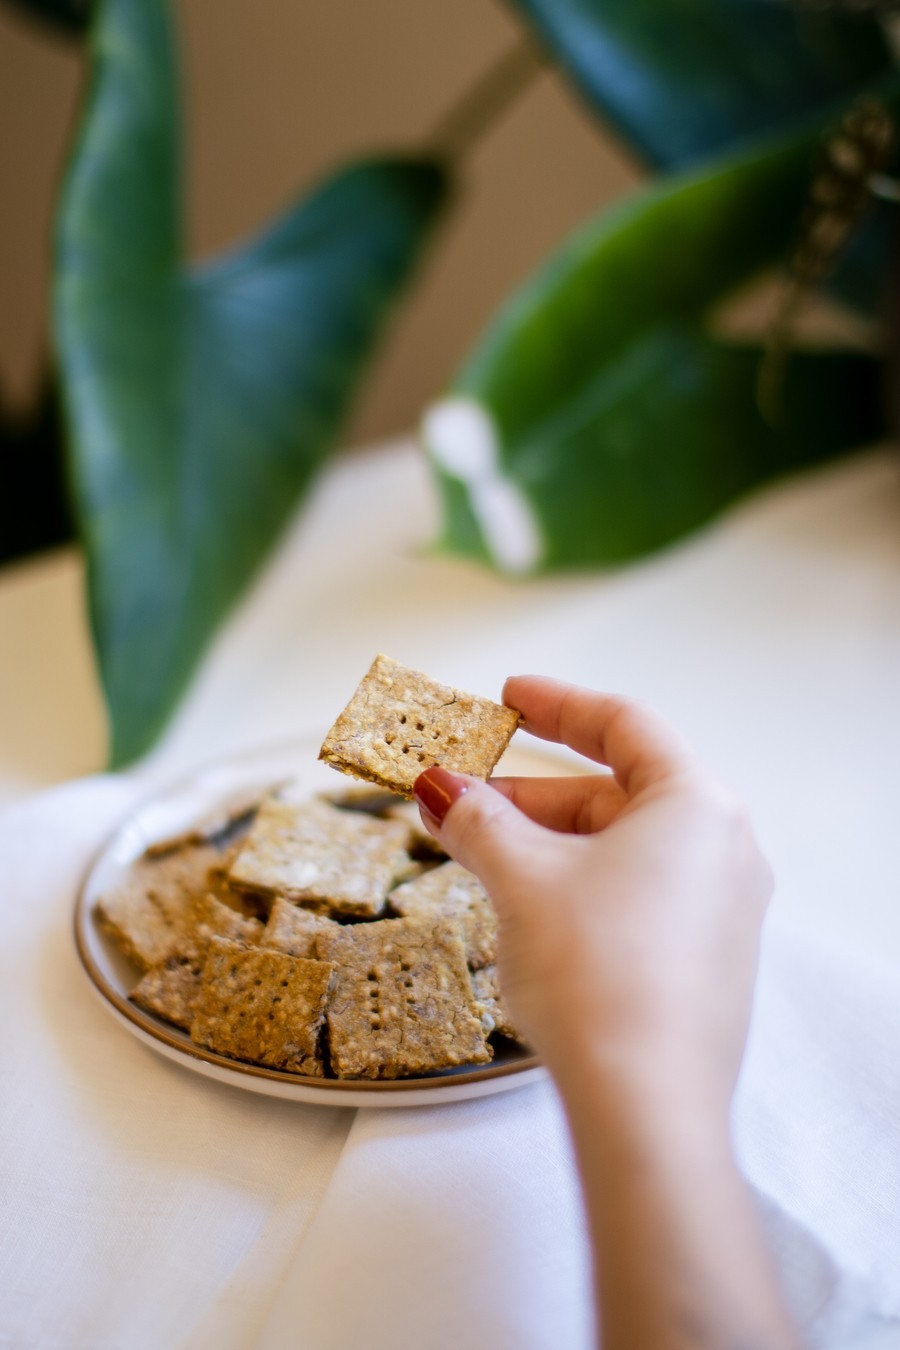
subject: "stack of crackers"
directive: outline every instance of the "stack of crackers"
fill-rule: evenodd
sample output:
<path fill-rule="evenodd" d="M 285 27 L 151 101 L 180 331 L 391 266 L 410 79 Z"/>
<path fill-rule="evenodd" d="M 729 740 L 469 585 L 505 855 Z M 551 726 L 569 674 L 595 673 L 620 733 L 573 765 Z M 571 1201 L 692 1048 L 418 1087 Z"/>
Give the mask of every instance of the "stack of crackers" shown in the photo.
<path fill-rule="evenodd" d="M 417 775 L 431 763 L 487 778 L 519 721 L 517 713 L 437 683 L 379 656 L 326 739 L 319 757 L 378 786 L 310 798 L 283 784 L 254 801 L 232 804 L 180 836 L 157 843 L 133 864 L 123 882 L 96 903 L 97 921 L 140 972 L 131 997 L 138 1006 L 188 1032 L 195 1043 L 224 1056 L 313 1077 L 392 1079 L 490 1061 L 496 1037 L 519 1039 L 500 994 L 495 967 L 497 922 L 489 899 L 474 876 L 441 852 L 408 800 Z"/>

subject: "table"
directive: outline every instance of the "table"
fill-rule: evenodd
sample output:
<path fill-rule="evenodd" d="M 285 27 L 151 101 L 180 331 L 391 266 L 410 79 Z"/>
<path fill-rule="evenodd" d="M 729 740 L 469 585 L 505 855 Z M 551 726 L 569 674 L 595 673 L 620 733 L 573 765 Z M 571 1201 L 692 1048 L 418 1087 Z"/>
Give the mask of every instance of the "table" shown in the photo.
<path fill-rule="evenodd" d="M 78 566 L 66 553 L 0 580 L 4 658 L 0 684 L 0 856 L 6 863 L 2 984 L 9 1035 L 0 1057 L 0 1346 L 32 1346 L 404 1346 L 583 1347 L 592 1333 L 580 1205 L 559 1105 L 547 1084 L 488 1101 L 417 1111 L 357 1113 L 272 1102 L 197 1079 L 131 1041 L 95 1003 L 73 955 L 67 920 L 79 874 L 114 823 L 140 799 L 206 760 L 285 736 L 322 734 L 378 650 L 474 692 L 497 696 L 505 674 L 530 669 L 652 700 L 747 799 L 778 880 L 772 940 L 736 1123 L 739 1146 L 812 1344 L 845 1348 L 900 1343 L 900 1240 L 889 1209 L 900 1197 L 900 1080 L 895 1066 L 900 860 L 900 717 L 900 465 L 886 448 L 766 491 L 678 547 L 621 571 L 516 582 L 429 552 L 437 512 L 426 470 L 413 443 L 403 442 L 336 460 L 286 534 L 269 566 L 226 626 L 160 746 L 130 772 L 32 791 L 100 763 L 103 728 L 74 597 Z M 810 1114 L 825 1102 L 837 1113 L 807 1149 Z M 847 1157 L 864 1142 L 862 1175 L 847 1178 Z M 47 628 L 35 627 L 34 597 L 47 607 Z M 792 1037 L 810 1063 L 783 1054 Z"/>

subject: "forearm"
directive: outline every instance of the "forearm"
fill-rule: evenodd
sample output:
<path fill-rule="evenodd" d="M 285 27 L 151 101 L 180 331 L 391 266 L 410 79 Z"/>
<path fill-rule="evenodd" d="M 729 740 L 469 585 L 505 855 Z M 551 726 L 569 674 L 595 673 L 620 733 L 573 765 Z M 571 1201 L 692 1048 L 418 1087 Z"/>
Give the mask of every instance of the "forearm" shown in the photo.
<path fill-rule="evenodd" d="M 584 1055 L 579 1071 L 562 1070 L 557 1076 L 571 1125 L 593 1239 L 595 1282 L 604 1350 L 798 1350 L 800 1344 L 786 1311 L 751 1196 L 738 1171 L 731 1151 L 726 1112 L 707 1103 L 677 1076 L 661 1073 L 658 1066 L 611 1068 Z"/>
<path fill-rule="evenodd" d="M 792 1350 L 800 1345 L 790 1323 L 750 1195 L 734 1164 L 728 1126 L 729 1099 L 747 1036 L 763 918 L 772 889 L 772 874 L 756 842 L 745 808 L 702 766 L 691 749 L 645 705 L 533 677 L 507 680 L 503 698 L 520 712 L 527 730 L 609 767 L 613 774 L 555 780 L 504 779 L 490 786 L 429 768 L 415 787 L 427 821 L 452 856 L 478 876 L 496 906 L 501 925 L 500 972 L 513 1014 L 555 1076 L 569 1113 L 593 1235 L 604 1350 Z"/>

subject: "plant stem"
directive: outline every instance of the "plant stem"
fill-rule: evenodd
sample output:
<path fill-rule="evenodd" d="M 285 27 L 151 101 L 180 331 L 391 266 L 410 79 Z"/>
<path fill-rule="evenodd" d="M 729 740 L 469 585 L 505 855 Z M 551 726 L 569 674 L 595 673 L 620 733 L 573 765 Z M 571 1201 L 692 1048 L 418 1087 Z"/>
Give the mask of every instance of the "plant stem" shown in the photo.
<path fill-rule="evenodd" d="M 475 82 L 438 122 L 428 138 L 428 143 L 440 157 L 451 162 L 459 161 L 505 113 L 543 67 L 542 57 L 531 42 L 525 42 L 508 51 L 480 78 Z"/>

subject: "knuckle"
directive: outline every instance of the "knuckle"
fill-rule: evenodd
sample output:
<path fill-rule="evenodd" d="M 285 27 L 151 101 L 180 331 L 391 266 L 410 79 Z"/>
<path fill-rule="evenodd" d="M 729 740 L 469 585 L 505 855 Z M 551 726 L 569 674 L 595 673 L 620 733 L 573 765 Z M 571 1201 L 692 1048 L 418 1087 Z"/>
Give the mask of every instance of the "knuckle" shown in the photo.
<path fill-rule="evenodd" d="M 702 812 L 705 817 L 736 842 L 742 842 L 749 848 L 756 849 L 755 836 L 749 809 L 743 799 L 739 795 L 709 772 L 693 770 L 687 775 L 682 785 L 694 809 Z"/>
<path fill-rule="evenodd" d="M 455 848 L 467 855 L 479 856 L 493 840 L 496 819 L 503 811 L 505 802 L 497 793 L 495 801 L 484 797 L 479 793 L 469 791 L 460 799 L 448 820 L 450 831 L 450 841 Z"/>
<path fill-rule="evenodd" d="M 774 889 L 774 873 L 760 846 L 747 804 L 740 796 L 711 774 L 704 773 L 693 776 L 689 789 L 695 809 L 699 808 L 719 833 L 730 856 L 741 863 L 746 875 L 754 878 L 755 888 L 763 906 L 767 906 Z"/>

